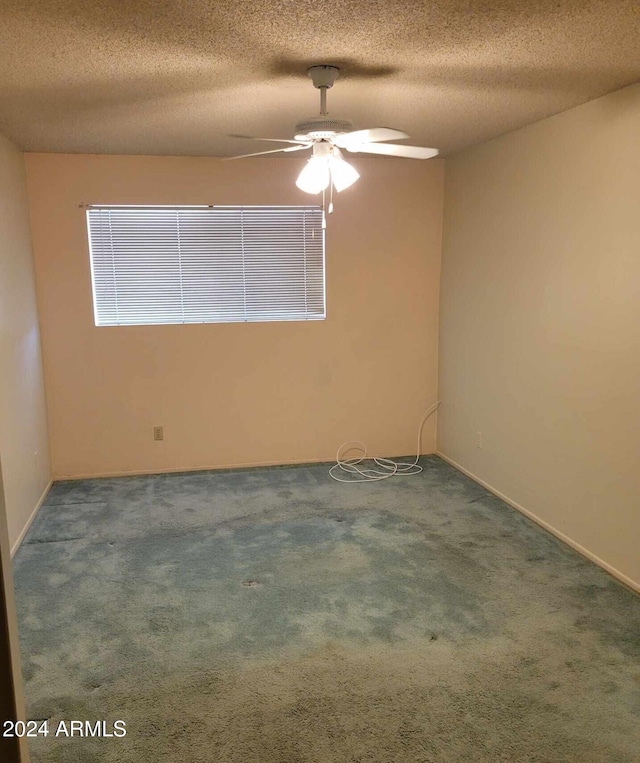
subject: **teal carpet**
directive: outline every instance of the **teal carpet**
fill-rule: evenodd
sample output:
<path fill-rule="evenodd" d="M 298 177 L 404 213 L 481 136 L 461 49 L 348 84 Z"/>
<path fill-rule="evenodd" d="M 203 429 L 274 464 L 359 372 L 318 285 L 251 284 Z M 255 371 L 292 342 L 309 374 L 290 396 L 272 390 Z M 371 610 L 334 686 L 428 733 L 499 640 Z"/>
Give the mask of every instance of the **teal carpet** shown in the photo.
<path fill-rule="evenodd" d="M 351 487 L 331 481 L 324 466 L 152 476 L 56 483 L 15 559 L 14 569 L 29 718 L 49 723 L 49 735 L 31 740 L 33 763 L 422 763 L 630 763 L 640 761 L 640 598 L 436 457 L 426 457 L 422 475 Z M 116 719 L 126 722 L 125 737 L 55 736 L 59 720 L 104 721 L 108 732 Z"/>

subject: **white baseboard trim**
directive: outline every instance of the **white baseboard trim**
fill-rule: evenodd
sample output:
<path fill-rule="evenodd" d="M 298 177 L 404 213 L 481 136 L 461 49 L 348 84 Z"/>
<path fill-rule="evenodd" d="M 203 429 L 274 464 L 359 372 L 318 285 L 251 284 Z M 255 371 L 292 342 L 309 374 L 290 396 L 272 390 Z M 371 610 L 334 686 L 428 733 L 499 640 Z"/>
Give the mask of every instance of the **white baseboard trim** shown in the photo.
<path fill-rule="evenodd" d="M 640 583 L 630 578 L 566 535 L 538 516 L 504 494 L 474 474 L 440 451 L 436 451 L 436 455 L 501 499 L 506 503 L 527 517 L 588 559 L 596 564 L 624 584 L 636 592 L 640 594 Z"/>
<path fill-rule="evenodd" d="M 29 529 L 42 505 L 53 483 L 51 479 L 45 488 L 41 496 L 26 523 L 23 529 L 11 549 L 11 558 L 15 555 Z"/>
<path fill-rule="evenodd" d="M 250 462 L 195 466 L 151 468 L 147 469 L 88 473 L 67 475 L 59 474 L 54 474 L 53 481 L 72 481 L 90 479 L 99 479 L 115 477 L 141 476 L 161 474 L 198 472 L 203 471 L 222 471 L 238 469 L 247 469 L 267 467 L 281 467 L 303 465 L 318 465 L 335 463 L 324 458 L 319 459 L 292 459 L 285 461 L 272 461 Z"/>
<path fill-rule="evenodd" d="M 92 479 L 99 479 L 115 477 L 140 476 L 176 473 L 186 473 L 204 471 L 222 471 L 238 469 L 248 469 L 268 467 L 281 467 L 307 465 L 313 466 L 322 465 L 332 466 L 336 463 L 334 457 L 329 458 L 314 458 L 251 462 L 243 462 L 223 464 L 176 467 L 165 467 L 154 469 L 131 470 L 74 474 L 68 475 L 54 473 L 53 482 Z M 413 459 L 416 455 L 406 454 L 388 454 L 383 457 L 395 459 Z M 438 455 L 434 450 L 427 453 L 421 453 L 419 456 Z"/>

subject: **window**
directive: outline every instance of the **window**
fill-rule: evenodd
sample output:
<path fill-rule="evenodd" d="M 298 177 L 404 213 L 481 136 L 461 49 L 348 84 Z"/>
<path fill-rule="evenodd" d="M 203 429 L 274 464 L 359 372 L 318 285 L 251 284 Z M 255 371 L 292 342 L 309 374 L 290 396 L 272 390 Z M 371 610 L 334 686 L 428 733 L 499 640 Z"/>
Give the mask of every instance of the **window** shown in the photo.
<path fill-rule="evenodd" d="M 282 207 L 162 207 L 90 206 L 87 210 L 95 321 L 97 326 L 256 321 L 317 320 L 325 318 L 324 249 L 323 211 L 319 206 Z"/>

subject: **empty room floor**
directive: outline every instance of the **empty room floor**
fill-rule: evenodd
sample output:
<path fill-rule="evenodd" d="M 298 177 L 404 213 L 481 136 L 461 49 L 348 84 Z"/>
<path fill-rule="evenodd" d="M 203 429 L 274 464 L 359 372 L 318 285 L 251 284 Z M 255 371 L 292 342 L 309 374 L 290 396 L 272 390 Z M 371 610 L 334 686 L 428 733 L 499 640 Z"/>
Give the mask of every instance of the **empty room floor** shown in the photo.
<path fill-rule="evenodd" d="M 126 737 L 38 736 L 31 745 L 33 763 L 313 763 L 445 763 L 464 760 L 475 763 L 616 763 L 640 761 L 640 598 L 437 457 L 424 457 L 422 475 L 348 486 L 330 480 L 326 465 L 56 482 L 14 561 L 28 717 L 56 727 L 60 720 L 126 722 Z"/>

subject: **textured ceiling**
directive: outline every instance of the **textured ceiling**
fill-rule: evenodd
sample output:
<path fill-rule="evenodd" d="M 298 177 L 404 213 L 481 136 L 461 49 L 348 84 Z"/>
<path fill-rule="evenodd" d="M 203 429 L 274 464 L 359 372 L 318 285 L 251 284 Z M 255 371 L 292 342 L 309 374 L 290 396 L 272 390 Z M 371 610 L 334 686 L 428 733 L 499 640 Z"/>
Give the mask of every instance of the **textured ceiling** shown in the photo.
<path fill-rule="evenodd" d="M 231 133 L 289 138 L 297 121 L 318 113 L 319 98 L 305 72 L 310 65 L 327 62 L 341 67 L 341 77 L 327 96 L 331 116 L 351 118 L 356 127 L 389 126 L 408 131 L 412 144 L 438 147 L 445 153 L 491 138 L 640 80 L 640 3 L 636 0 L 432 0 L 428 2 L 385 0 L 283 0 L 279 2 L 222 0 L 3 0 L 0 10 L 0 131 L 26 151 L 223 156 L 274 147 L 227 137 Z"/>

